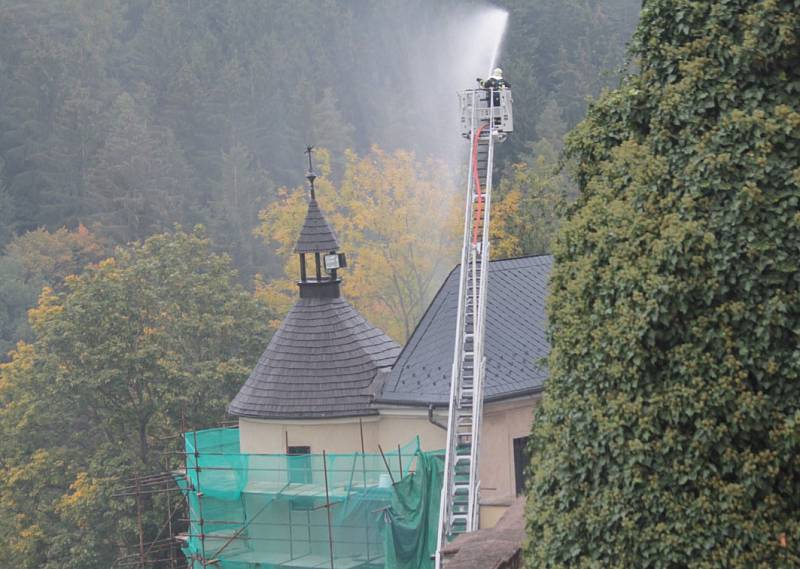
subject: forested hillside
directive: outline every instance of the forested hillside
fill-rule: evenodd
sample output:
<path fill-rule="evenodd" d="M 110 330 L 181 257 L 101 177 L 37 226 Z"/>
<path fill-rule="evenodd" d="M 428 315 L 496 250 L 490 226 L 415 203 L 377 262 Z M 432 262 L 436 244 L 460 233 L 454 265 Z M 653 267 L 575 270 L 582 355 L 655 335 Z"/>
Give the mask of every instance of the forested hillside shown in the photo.
<path fill-rule="evenodd" d="M 254 226 L 258 204 L 273 197 L 275 186 L 296 183 L 302 166 L 301 150 L 307 142 L 328 148 L 341 163 L 344 148 L 363 150 L 376 143 L 391 149 L 416 145 L 426 127 L 424 101 L 412 99 L 413 87 L 420 82 L 436 87 L 436 70 L 426 69 L 424 54 L 415 54 L 415 40 L 436 34 L 435 25 L 466 9 L 445 3 L 360 1 L 350 3 L 231 1 L 154 1 L 4 0 L 0 5 L 0 156 L 3 162 L 3 239 L 34 228 L 88 225 L 122 243 L 171 227 L 174 222 L 208 224 L 219 247 L 232 250 L 246 269 L 262 268 L 263 259 L 247 258 L 256 244 L 233 229 L 237 225 Z M 638 11 L 634 0 L 511 2 L 510 25 L 502 61 L 516 90 L 518 131 L 510 145 L 509 160 L 523 160 L 536 139 L 562 136 L 560 131 L 548 132 L 540 117 L 548 101 L 556 102 L 563 127 L 573 126 L 582 116 L 586 98 L 614 81 L 609 72 L 617 66 Z M 252 182 L 236 189 L 227 172 L 234 168 L 256 174 Z"/>
<path fill-rule="evenodd" d="M 352 263 L 345 274 L 345 294 L 369 318 L 403 342 L 455 259 L 460 171 L 444 147 L 460 143 L 457 132 L 442 132 L 443 115 L 457 112 L 455 89 L 441 78 L 449 63 L 458 64 L 458 47 L 482 33 L 477 16 L 489 6 L 484 2 L 403 0 L 0 0 L 0 362 L 0 455 L 0 558 L 20 568 L 106 568 L 136 540 L 131 501 L 110 499 L 113 489 L 137 472 L 161 468 L 166 435 L 180 429 L 180 410 L 195 408 L 188 427 L 209 425 L 224 417 L 225 403 L 249 369 L 294 291 L 286 255 L 299 225 L 306 144 L 318 146 L 320 202 L 341 235 Z M 617 85 L 626 45 L 638 18 L 640 0 L 504 0 L 494 3 L 510 12 L 499 61 L 514 91 L 516 132 L 498 151 L 494 241 L 497 256 L 548 252 L 561 203 L 576 191 L 559 167 L 563 135 L 584 117 L 588 98 Z M 144 527 L 151 539 L 163 517 L 163 504 L 153 503 Z M 406 224 L 393 223 L 392 212 L 402 211 Z M 397 286 L 399 275 L 414 277 Z M 66 550 L 75 563 L 63 564 Z"/>
<path fill-rule="evenodd" d="M 329 149 L 335 183 L 344 176 L 345 148 L 365 155 L 375 143 L 387 151 L 410 150 L 421 161 L 442 156 L 441 136 L 432 135 L 438 114 L 457 111 L 453 92 L 441 90 L 431 53 L 467 32 L 468 15 L 484 7 L 483 3 L 361 0 L 354 2 L 215 0 L 170 1 L 0 0 L 0 249 L 32 229 L 76 230 L 80 223 L 108 248 L 183 225 L 205 224 L 215 249 L 230 254 L 245 283 L 258 272 L 266 282 L 283 275 L 275 244 L 254 235 L 259 211 L 277 199 L 277 188 L 301 183 L 306 143 Z M 516 255 L 546 250 L 555 220 L 554 204 L 570 187 L 565 177 L 555 173 L 562 137 L 583 115 L 587 99 L 613 84 L 638 13 L 638 0 L 505 0 L 510 16 L 500 61 L 515 91 L 517 133 L 499 152 L 509 174 L 498 190 L 496 236 L 499 254 Z M 26 275 L 15 258 L 0 258 L 0 348 L 4 352 L 27 333 L 24 315 L 44 283 L 55 284 L 56 275 Z"/>

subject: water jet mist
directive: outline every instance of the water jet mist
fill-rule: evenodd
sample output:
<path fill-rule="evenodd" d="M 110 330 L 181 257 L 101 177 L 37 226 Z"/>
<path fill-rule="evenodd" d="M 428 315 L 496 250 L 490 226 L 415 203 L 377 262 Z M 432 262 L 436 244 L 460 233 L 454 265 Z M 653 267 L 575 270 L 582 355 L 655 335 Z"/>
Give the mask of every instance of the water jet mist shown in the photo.
<path fill-rule="evenodd" d="M 366 140 L 387 150 L 406 149 L 414 152 L 421 167 L 429 157 L 443 162 L 455 181 L 459 199 L 468 166 L 468 145 L 460 135 L 458 91 L 476 87 L 476 77 L 487 78 L 497 64 L 509 15 L 505 10 L 490 5 L 445 3 L 432 5 L 413 1 L 402 4 L 393 2 L 361 23 L 366 33 L 379 31 L 369 49 L 357 54 L 358 75 L 365 78 L 358 90 L 359 112 L 363 114 L 365 132 L 360 133 Z M 377 81 L 391 97 L 374 98 L 369 85 Z M 453 257 L 442 261 L 448 271 L 459 260 L 455 251 Z M 443 228 L 432 227 L 427 238 L 438 239 Z M 452 204 L 443 186 L 441 205 Z"/>

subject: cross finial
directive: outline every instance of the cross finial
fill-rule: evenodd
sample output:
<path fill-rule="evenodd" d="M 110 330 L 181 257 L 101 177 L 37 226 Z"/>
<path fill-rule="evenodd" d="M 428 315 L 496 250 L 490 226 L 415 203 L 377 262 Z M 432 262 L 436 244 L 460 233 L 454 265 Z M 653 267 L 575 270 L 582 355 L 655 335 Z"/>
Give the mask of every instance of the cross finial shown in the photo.
<path fill-rule="evenodd" d="M 311 199 L 315 199 L 315 191 L 314 182 L 316 178 L 313 168 L 312 159 L 312 154 L 315 147 L 308 145 L 305 152 L 308 156 L 308 170 L 306 178 L 309 182 L 310 186 Z"/>

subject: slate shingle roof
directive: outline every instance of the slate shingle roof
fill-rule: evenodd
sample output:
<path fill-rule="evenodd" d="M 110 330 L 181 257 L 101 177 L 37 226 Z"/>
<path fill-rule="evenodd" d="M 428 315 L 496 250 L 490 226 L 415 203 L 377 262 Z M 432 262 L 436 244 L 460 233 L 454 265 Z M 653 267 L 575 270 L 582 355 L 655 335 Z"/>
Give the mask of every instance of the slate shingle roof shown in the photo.
<path fill-rule="evenodd" d="M 546 335 L 545 303 L 552 256 L 537 256 L 489 262 L 486 346 L 487 368 L 485 391 L 485 400 L 505 399 L 540 390 L 548 374 L 547 370 L 541 359 L 548 355 L 550 348 Z M 376 402 L 409 405 L 448 405 L 457 311 L 459 267 L 455 267 L 445 281 L 398 358 L 391 372 L 386 377 Z"/>
<path fill-rule="evenodd" d="M 242 417 L 295 419 L 352 416 L 375 414 L 370 407 L 372 383 L 379 369 L 391 367 L 401 348 L 380 330 L 368 323 L 351 305 L 341 298 L 302 298 L 295 304 L 270 342 L 249 378 L 229 406 L 229 413 Z"/>
<path fill-rule="evenodd" d="M 295 247 L 294 253 L 325 252 L 333 251 L 339 249 L 338 241 L 334 232 L 326 220 L 315 199 L 310 198 L 306 217 Z"/>

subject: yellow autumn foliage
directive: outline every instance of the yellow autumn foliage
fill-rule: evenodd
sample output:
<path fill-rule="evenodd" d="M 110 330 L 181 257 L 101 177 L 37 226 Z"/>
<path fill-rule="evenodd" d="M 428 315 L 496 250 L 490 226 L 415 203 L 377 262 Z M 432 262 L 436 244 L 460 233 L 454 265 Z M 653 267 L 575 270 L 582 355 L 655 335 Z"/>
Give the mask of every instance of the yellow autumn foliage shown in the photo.
<path fill-rule="evenodd" d="M 341 183 L 335 184 L 330 178 L 330 156 L 324 149 L 317 152 L 320 174 L 315 183 L 317 200 L 338 237 L 342 250 L 348 255 L 348 267 L 342 274 L 344 295 L 374 324 L 399 341 L 407 339 L 444 277 L 456 264 L 461 225 L 460 197 L 444 164 L 433 160 L 418 160 L 413 153 L 402 150 L 388 152 L 374 146 L 366 156 L 360 156 L 348 150 L 345 157 L 345 171 Z M 294 283 L 299 273 L 298 262 L 292 250 L 305 216 L 307 205 L 307 188 L 281 188 L 278 200 L 260 212 L 261 225 L 256 232 L 269 243 L 277 245 L 279 253 L 286 257 L 285 278 L 257 285 L 258 294 L 285 314 L 297 296 Z"/>

